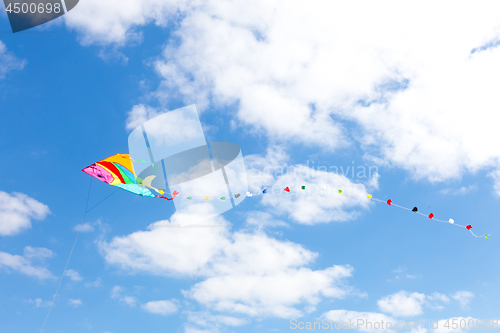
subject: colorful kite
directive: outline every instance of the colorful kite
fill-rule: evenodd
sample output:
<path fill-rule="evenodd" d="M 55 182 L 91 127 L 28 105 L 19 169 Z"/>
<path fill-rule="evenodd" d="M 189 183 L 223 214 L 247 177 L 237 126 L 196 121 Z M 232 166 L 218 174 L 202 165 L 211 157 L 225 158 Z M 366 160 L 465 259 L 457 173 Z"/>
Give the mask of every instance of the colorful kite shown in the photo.
<path fill-rule="evenodd" d="M 179 193 L 174 191 L 171 198 L 163 197 L 164 191 L 156 188 L 152 186 L 152 182 L 156 176 L 154 175 L 148 176 L 143 179 L 139 178 L 135 173 L 132 161 L 150 163 L 146 161 L 140 161 L 134 160 L 127 154 L 116 154 L 107 158 L 97 162 L 81 170 L 82 171 L 106 183 L 123 189 L 138 195 L 148 197 L 154 197 L 171 200 Z M 161 195 L 154 194 L 151 190 L 156 192 Z"/>

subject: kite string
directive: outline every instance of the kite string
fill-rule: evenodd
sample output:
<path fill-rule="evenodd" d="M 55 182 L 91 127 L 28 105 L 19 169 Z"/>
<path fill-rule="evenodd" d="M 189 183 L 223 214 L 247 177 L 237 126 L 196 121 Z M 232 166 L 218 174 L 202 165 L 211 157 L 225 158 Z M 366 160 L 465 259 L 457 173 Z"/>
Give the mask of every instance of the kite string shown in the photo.
<path fill-rule="evenodd" d="M 68 258 L 64 269 L 62 274 L 51 304 L 41 330 L 41 333 L 43 333 L 43 331 L 53 306 L 60 287 L 68 266 L 78 238 L 81 228 L 79 228 L 74 242 Z M 91 178 L 89 186 L 85 210 L 80 226 L 82 225 L 85 219 L 88 209 L 87 211 L 90 196 L 92 181 L 93 178 Z"/>
<path fill-rule="evenodd" d="M 117 188 L 117 189 L 106 197 L 96 204 L 86 211 L 87 214 L 89 212 L 98 206 L 100 204 L 110 197 L 117 192 L 120 188 Z"/>

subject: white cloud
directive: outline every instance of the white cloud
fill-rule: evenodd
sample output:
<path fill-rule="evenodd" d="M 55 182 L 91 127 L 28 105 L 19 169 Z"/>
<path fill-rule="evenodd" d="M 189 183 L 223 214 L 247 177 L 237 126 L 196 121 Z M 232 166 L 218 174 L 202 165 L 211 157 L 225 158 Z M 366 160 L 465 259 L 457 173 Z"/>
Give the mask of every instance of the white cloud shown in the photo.
<path fill-rule="evenodd" d="M 246 222 L 248 225 L 256 227 L 259 231 L 267 227 L 288 227 L 288 224 L 280 220 L 276 220 L 272 214 L 264 212 L 258 211 L 253 211 L 248 213 L 245 223 Z"/>
<path fill-rule="evenodd" d="M 142 34 L 134 29 L 137 26 L 142 26 L 150 22 L 155 21 L 159 25 L 163 26 L 167 23 L 167 19 L 172 16 L 176 17 L 178 6 L 182 5 L 183 1 L 171 0 L 158 0 L 126 1 L 110 0 L 105 2 L 97 0 L 90 0 L 78 4 L 78 10 L 72 11 L 65 15 L 65 21 L 68 27 L 75 29 L 80 33 L 80 41 L 86 45 L 93 43 L 102 44 L 114 43 L 122 45 L 128 42 L 137 42 L 141 40 Z"/>
<path fill-rule="evenodd" d="M 111 298 L 116 298 L 120 297 L 120 295 L 123 291 L 124 290 L 123 287 L 119 286 L 114 286 L 111 291 Z"/>
<path fill-rule="evenodd" d="M 451 294 L 451 298 L 457 301 L 463 309 L 467 309 L 469 304 L 474 296 L 475 296 L 474 293 L 467 291 L 458 291 L 452 295 Z"/>
<path fill-rule="evenodd" d="M 135 297 L 126 295 L 122 295 L 122 294 L 125 289 L 122 287 L 117 285 L 112 288 L 110 297 L 114 299 L 118 299 L 119 303 L 125 304 L 131 307 L 134 307 L 138 301 Z"/>
<path fill-rule="evenodd" d="M 102 284 L 102 279 L 98 277 L 94 282 L 89 282 L 85 283 L 85 287 L 89 288 L 93 287 L 97 288 L 101 286 Z"/>
<path fill-rule="evenodd" d="M 381 4 L 362 2 L 363 11 L 359 12 L 360 2 L 317 2 L 309 3 L 278 1 L 243 2 L 218 0 L 203 4 L 193 1 L 158 0 L 134 1 L 105 1 L 92 0 L 79 5 L 79 11 L 74 11 L 65 18 L 68 26 L 77 29 L 84 42 L 124 44 L 128 39 L 137 41 L 140 35 L 137 28 L 151 22 L 164 26 L 175 14 L 181 17 L 174 34 L 177 43 L 169 43 L 154 65 L 163 81 L 155 95 L 164 103 L 181 95 L 187 100 L 217 107 L 238 104 L 235 121 L 255 132 L 263 132 L 273 141 L 293 141 L 328 149 L 344 147 L 356 141 L 360 142 L 366 156 L 404 168 L 416 177 L 436 181 L 459 178 L 466 172 L 474 172 L 482 168 L 498 170 L 500 166 L 500 148 L 483 142 L 496 142 L 496 123 L 488 120 L 500 106 L 495 93 L 500 87 L 500 67 L 497 61 L 500 49 L 494 42 L 500 39 L 498 2 L 484 2 L 476 9 L 485 15 L 477 15 L 466 6 L 455 6 L 453 15 L 449 15 L 449 5 L 445 3 L 429 8 L 429 4 L 419 5 L 390 1 Z M 345 124 L 356 124 L 354 133 L 344 130 Z M 412 11 L 411 17 L 394 14 Z M 441 24 L 445 15 L 448 24 Z"/>
<path fill-rule="evenodd" d="M 423 277 L 420 275 L 415 275 L 407 273 L 407 268 L 408 267 L 402 266 L 397 269 L 392 271 L 392 273 L 395 273 L 394 279 L 397 280 L 399 280 L 403 278 L 410 279 L 417 279 Z M 389 282 L 393 282 L 395 280 L 389 279 L 388 280 Z"/>
<path fill-rule="evenodd" d="M 187 333 L 219 333 L 221 332 L 217 329 L 211 329 L 205 330 L 207 329 L 199 329 L 187 326 L 184 332 Z"/>
<path fill-rule="evenodd" d="M 95 229 L 93 225 L 89 223 L 82 223 L 84 224 L 79 224 L 74 226 L 72 230 L 86 233 L 84 232 L 93 232 Z"/>
<path fill-rule="evenodd" d="M 26 246 L 24 249 L 23 254 L 24 252 L 24 257 L 28 259 L 36 259 L 43 260 L 43 259 L 52 257 L 54 254 L 52 251 L 46 248 L 34 248 L 30 246 Z"/>
<path fill-rule="evenodd" d="M 426 304 L 429 307 L 433 309 L 439 310 L 444 309 L 443 303 L 447 304 L 450 303 L 450 299 L 446 295 L 439 293 L 435 292 L 431 295 L 426 296 L 427 301 Z"/>
<path fill-rule="evenodd" d="M 41 298 L 37 298 L 34 300 L 30 298 L 30 299 L 24 301 L 30 304 L 36 305 L 35 306 L 36 308 L 43 307 L 47 307 L 51 305 L 51 301 L 45 300 L 47 301 L 42 300 Z"/>
<path fill-rule="evenodd" d="M 101 49 L 98 54 L 99 57 L 103 60 L 108 63 L 119 63 L 122 65 L 127 65 L 129 58 L 115 48 L 112 48 L 108 50 Z"/>
<path fill-rule="evenodd" d="M 188 311 L 186 313 L 188 321 L 192 324 L 194 324 L 205 328 L 209 326 L 214 327 L 218 327 L 220 323 L 226 326 L 231 326 L 235 327 L 244 325 L 248 323 L 248 320 L 240 318 L 230 316 L 222 315 L 215 315 L 209 312 L 192 312 Z"/>
<path fill-rule="evenodd" d="M 440 191 L 441 195 L 442 194 L 463 195 L 477 190 L 477 185 L 474 184 L 466 187 L 464 186 L 458 189 L 447 188 Z"/>
<path fill-rule="evenodd" d="M 81 299 L 69 299 L 68 304 L 73 307 L 78 307 L 82 305 L 82 303 Z"/>
<path fill-rule="evenodd" d="M 229 274 L 210 278 L 193 286 L 185 295 L 217 311 L 226 311 L 234 313 L 244 314 L 249 316 L 290 318 L 302 316 L 303 312 L 295 307 L 300 304 L 315 305 L 320 301 L 321 297 L 342 298 L 349 293 L 342 287 L 342 279 L 351 276 L 351 269 L 343 266 L 335 266 L 324 270 L 314 271 L 308 268 L 292 269 L 274 272 L 264 275 L 257 273 L 243 274 L 236 272 Z"/>
<path fill-rule="evenodd" d="M 34 260 L 42 260 L 52 256 L 52 251 L 45 248 L 34 248 L 27 246 L 24 251 L 24 256 L 14 255 L 4 252 L 0 252 L 0 269 L 4 268 L 4 269 L 16 271 L 28 276 L 37 278 L 41 280 L 56 278 L 47 268 L 32 264 Z"/>
<path fill-rule="evenodd" d="M 124 270 L 143 271 L 158 275 L 180 274 L 193 275 L 198 275 L 208 262 L 228 244 L 226 228 L 161 228 L 157 227 L 160 223 L 164 226 L 177 225 L 182 223 L 183 219 L 179 219 L 179 215 L 175 212 L 170 221 L 163 221 L 153 224 L 154 228 L 150 231 L 139 231 L 126 236 L 113 238 L 109 243 L 101 242 L 100 247 L 108 264 L 116 264 Z M 216 217 L 211 224 L 225 224 L 222 217 Z"/>
<path fill-rule="evenodd" d="M 148 120 L 153 118 L 161 114 L 162 112 L 153 107 L 141 104 L 139 104 L 134 106 L 128 114 L 126 123 L 126 127 L 128 130 L 132 130 L 139 126 Z"/>
<path fill-rule="evenodd" d="M 78 282 L 83 280 L 83 278 L 77 271 L 70 269 L 69 269 L 65 271 L 65 276 L 68 276 L 72 281 L 76 281 Z"/>
<path fill-rule="evenodd" d="M 157 301 L 151 301 L 146 303 L 140 306 L 146 311 L 155 314 L 163 315 L 164 316 L 175 313 L 178 311 L 178 307 L 177 303 L 179 303 L 175 300 L 161 300 Z"/>
<path fill-rule="evenodd" d="M 349 323 L 355 323 L 356 329 L 362 332 L 376 332 L 380 333 L 385 332 L 394 332 L 394 330 L 387 328 L 389 327 L 396 328 L 397 322 L 395 319 L 380 313 L 368 312 L 362 312 L 342 310 L 332 310 L 323 314 L 321 317 L 333 321 L 333 325 L 335 328 L 335 323 Z M 374 324 L 378 322 L 378 325 Z"/>
<path fill-rule="evenodd" d="M 405 291 L 400 291 L 399 293 L 393 294 L 380 299 L 377 303 L 381 311 L 388 313 L 396 317 L 403 317 L 414 316 L 419 315 L 423 313 L 422 309 L 422 305 L 424 304 L 426 297 L 424 294 L 416 293 L 409 293 Z"/>
<path fill-rule="evenodd" d="M 8 51 L 6 45 L 0 40 L 0 79 L 3 79 L 9 71 L 14 70 L 22 70 L 26 64 L 26 60 L 18 59 L 15 55 Z"/>
<path fill-rule="evenodd" d="M 123 303 L 131 307 L 134 307 L 136 305 L 137 301 L 137 299 L 135 297 L 131 296 L 124 296 L 119 299 L 119 302 Z"/>
<path fill-rule="evenodd" d="M 19 233 L 25 229 L 31 228 L 31 219 L 42 220 L 50 213 L 49 207 L 24 194 L 15 192 L 11 194 L 0 191 L 0 236 L 14 235 Z"/>
<path fill-rule="evenodd" d="M 159 275 L 188 276 L 197 276 L 205 279 L 184 292 L 185 296 L 196 301 L 210 310 L 219 311 L 228 311 L 249 316 L 276 316 L 281 317 L 298 316 L 317 304 L 323 298 L 342 298 L 349 294 L 352 288 L 344 284 L 344 280 L 352 275 L 352 268 L 348 266 L 334 266 L 321 270 L 313 270 L 307 267 L 317 257 L 317 253 L 312 252 L 295 243 L 277 240 L 259 232 L 255 233 L 237 232 L 231 235 L 226 228 L 202 229 L 167 229 L 155 228 L 150 231 L 140 231 L 124 237 L 116 237 L 108 243 L 102 243 L 101 248 L 108 263 L 117 265 L 128 272 L 147 272 Z M 121 297 L 122 288 L 117 286 L 112 293 L 116 299 Z M 226 223 L 220 216 L 216 218 L 222 224 Z M 173 222 L 179 218 L 175 213 L 172 217 Z M 161 223 L 171 223 L 165 220 Z"/>
<path fill-rule="evenodd" d="M 226 311 L 253 316 L 274 316 L 286 318 L 293 316 L 301 316 L 303 312 L 295 306 L 299 305 L 314 306 L 324 297 L 335 298 L 342 298 L 348 294 L 350 290 L 343 284 L 343 280 L 352 275 L 352 268 L 348 266 L 335 266 L 322 270 L 312 270 L 304 266 L 313 261 L 317 254 L 309 251 L 297 244 L 279 241 L 262 234 L 235 233 L 232 238 L 232 243 L 224 248 L 224 254 L 215 258 L 206 280 L 196 284 L 188 291 L 184 293 L 186 297 L 192 298 L 211 309 L 218 311 Z"/>
<path fill-rule="evenodd" d="M 450 300 L 446 295 L 439 293 L 435 292 L 431 295 L 426 297 L 430 300 L 437 300 L 445 303 L 449 303 L 450 301 Z"/>

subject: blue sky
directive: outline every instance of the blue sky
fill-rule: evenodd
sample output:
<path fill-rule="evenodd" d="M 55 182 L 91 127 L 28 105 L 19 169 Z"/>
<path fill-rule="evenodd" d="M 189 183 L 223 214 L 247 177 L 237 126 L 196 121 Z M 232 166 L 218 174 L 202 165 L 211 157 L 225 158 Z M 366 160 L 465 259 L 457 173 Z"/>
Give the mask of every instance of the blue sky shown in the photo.
<path fill-rule="evenodd" d="M 123 1 L 112 11 L 96 0 L 87 0 L 56 22 L 12 35 L 6 15 L 0 16 L 0 91 L 2 174 L 0 193 L 0 332 L 27 332 L 40 331 L 84 212 L 90 179 L 80 169 L 115 153 L 128 153 L 127 139 L 134 116 L 147 118 L 157 113 L 196 103 L 208 141 L 237 142 L 246 158 L 248 182 L 262 185 L 302 183 L 344 188 L 344 199 L 319 195 L 302 197 L 280 195 L 251 198 L 217 218 L 229 227 L 216 230 L 150 230 L 147 226 L 160 220 L 176 220 L 173 204 L 120 191 L 89 212 L 54 305 L 44 332 L 285 332 L 290 330 L 290 321 L 347 320 L 351 318 L 386 318 L 398 322 L 455 318 L 498 319 L 499 271 L 494 259 L 499 256 L 497 219 L 500 188 L 500 153 L 494 113 L 499 107 L 495 94 L 499 87 L 498 45 L 500 18 L 490 3 L 472 11 L 462 7 L 442 25 L 447 6 L 435 8 L 435 13 L 394 4 L 370 9 L 367 2 L 358 16 L 351 7 L 331 7 L 332 17 L 321 13 L 324 4 L 316 3 L 306 12 L 303 4 L 219 2 Z M 476 234 L 492 234 L 491 240 L 477 239 L 464 230 L 351 194 L 355 189 L 395 203 L 474 227 Z M 317 171 L 319 166 L 345 168 L 354 166 L 377 167 L 378 176 L 362 178 Z M 90 207 L 113 192 L 114 188 L 94 180 L 90 193 Z M 292 166 L 309 172 L 307 176 L 259 174 L 266 165 L 270 171 Z M 429 24 L 414 32 L 422 14 Z M 443 328 L 413 332 L 461 332 Z M 394 14 L 415 10 L 415 17 Z"/>

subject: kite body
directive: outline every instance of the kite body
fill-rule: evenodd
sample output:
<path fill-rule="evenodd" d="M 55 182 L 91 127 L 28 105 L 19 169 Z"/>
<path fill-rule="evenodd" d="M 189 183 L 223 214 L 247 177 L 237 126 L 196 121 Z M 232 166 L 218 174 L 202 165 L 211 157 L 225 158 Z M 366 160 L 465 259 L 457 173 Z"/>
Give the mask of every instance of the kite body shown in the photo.
<path fill-rule="evenodd" d="M 156 197 L 156 195 L 152 193 L 150 189 L 162 194 L 163 191 L 154 189 L 151 185 L 151 179 L 141 179 L 135 174 L 134 169 L 130 155 L 126 154 L 116 154 L 107 158 L 97 162 L 81 170 L 82 171 L 108 184 L 112 185 L 141 196 L 150 197 Z"/>

